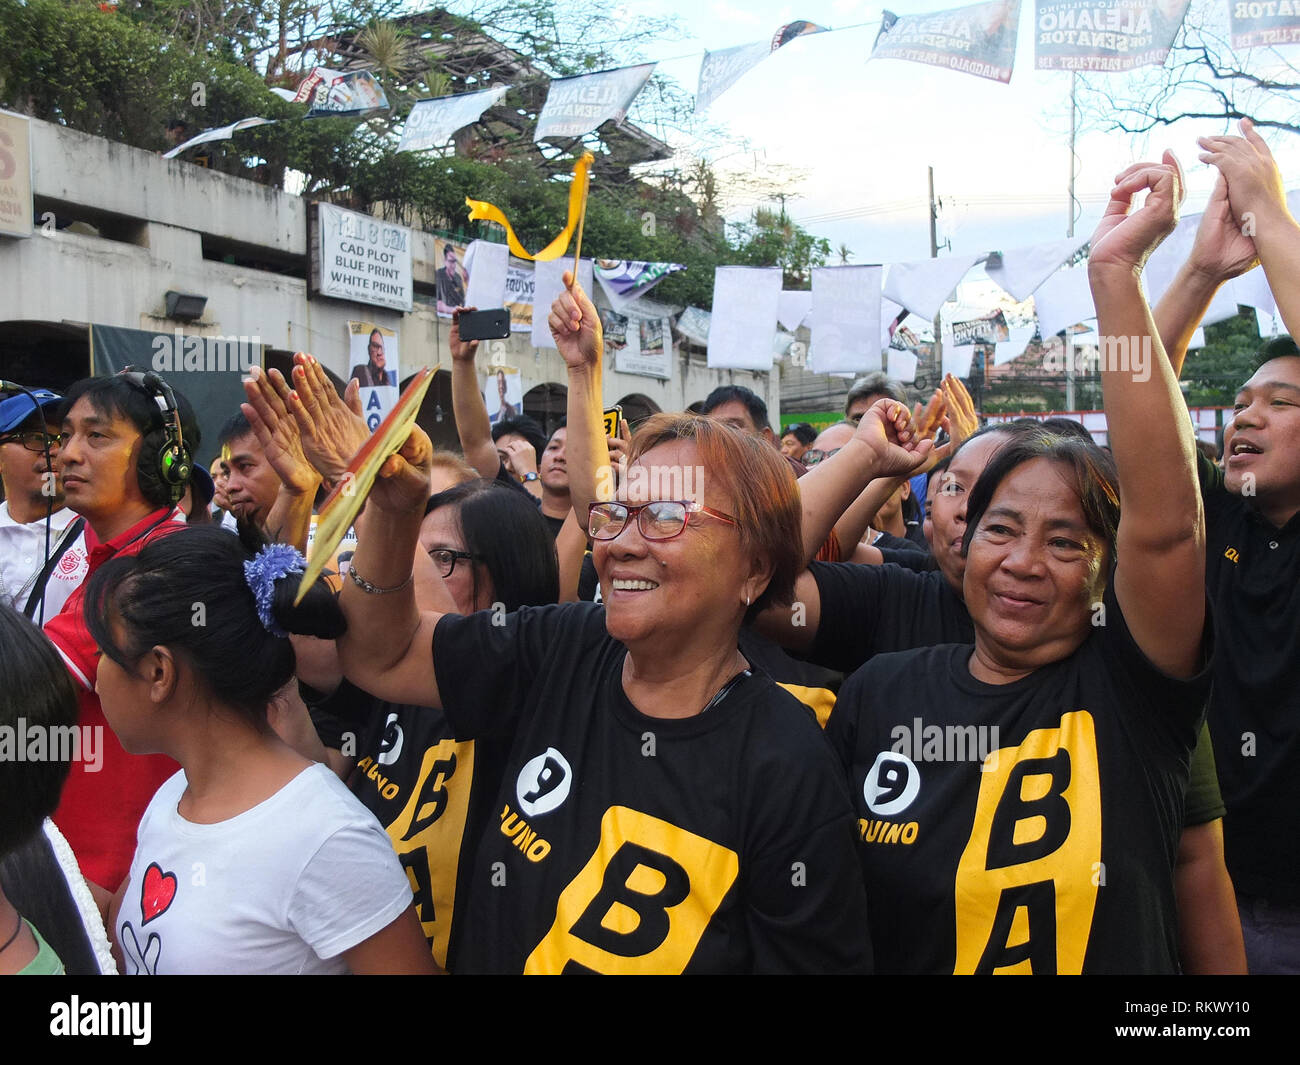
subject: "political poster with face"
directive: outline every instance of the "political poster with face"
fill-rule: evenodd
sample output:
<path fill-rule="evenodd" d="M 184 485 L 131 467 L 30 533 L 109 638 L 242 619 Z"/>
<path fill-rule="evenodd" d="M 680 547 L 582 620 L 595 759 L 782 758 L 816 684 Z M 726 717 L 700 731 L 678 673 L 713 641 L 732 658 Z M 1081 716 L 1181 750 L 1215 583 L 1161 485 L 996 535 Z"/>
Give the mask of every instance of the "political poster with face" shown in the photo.
<path fill-rule="evenodd" d="M 368 321 L 349 321 L 347 325 L 349 337 L 350 369 L 349 380 L 358 380 L 363 411 L 368 428 L 373 432 L 397 401 L 399 393 L 400 376 L 398 337 L 395 331 Z"/>
<path fill-rule="evenodd" d="M 454 310 L 466 305 L 466 290 L 468 278 L 464 265 L 466 254 L 466 247 L 435 236 L 434 243 L 435 261 L 437 265 L 435 279 L 437 316 L 450 319 Z"/>
<path fill-rule="evenodd" d="M 489 413 L 490 424 L 495 425 L 504 419 L 516 417 L 522 413 L 522 376 L 518 367 L 503 366 L 492 366 L 485 377 L 483 391 L 485 406 Z"/>

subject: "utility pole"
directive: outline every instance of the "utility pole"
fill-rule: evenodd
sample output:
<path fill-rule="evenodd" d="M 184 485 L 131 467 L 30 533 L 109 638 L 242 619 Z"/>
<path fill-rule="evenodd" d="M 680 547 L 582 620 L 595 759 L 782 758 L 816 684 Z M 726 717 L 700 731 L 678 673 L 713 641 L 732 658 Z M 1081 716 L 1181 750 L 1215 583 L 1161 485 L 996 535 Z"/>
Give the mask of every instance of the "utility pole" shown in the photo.
<path fill-rule="evenodd" d="M 937 216 L 938 208 L 935 197 L 933 167 L 929 166 L 928 172 L 930 254 L 932 259 L 937 258 L 938 252 L 937 227 Z M 936 313 L 932 324 L 934 340 L 932 350 L 934 361 L 935 384 L 942 380 L 941 310 Z"/>
<path fill-rule="evenodd" d="M 1071 79 L 1070 102 L 1069 173 L 1068 187 L 1069 201 L 1068 207 L 1069 213 L 1067 228 L 1067 237 L 1073 237 L 1076 207 L 1075 190 L 1075 182 L 1077 158 L 1075 152 L 1077 107 L 1076 102 L 1077 74 L 1072 72 Z M 1074 346 L 1068 341 L 1068 334 L 1063 339 L 1066 368 L 1066 410 L 1074 411 L 1075 405 Z"/>

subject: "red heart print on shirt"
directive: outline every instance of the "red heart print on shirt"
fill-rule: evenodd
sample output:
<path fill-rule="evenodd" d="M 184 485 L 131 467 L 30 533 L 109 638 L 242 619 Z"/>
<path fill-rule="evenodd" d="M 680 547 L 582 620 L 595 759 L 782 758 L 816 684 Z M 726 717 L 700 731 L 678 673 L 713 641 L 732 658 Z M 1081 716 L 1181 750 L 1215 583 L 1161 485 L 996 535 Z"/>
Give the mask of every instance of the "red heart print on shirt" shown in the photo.
<path fill-rule="evenodd" d="M 164 913 L 170 906 L 175 896 L 177 888 L 177 878 L 173 872 L 164 873 L 157 863 L 150 863 L 145 872 L 142 888 L 141 898 L 142 924 L 146 924 Z"/>

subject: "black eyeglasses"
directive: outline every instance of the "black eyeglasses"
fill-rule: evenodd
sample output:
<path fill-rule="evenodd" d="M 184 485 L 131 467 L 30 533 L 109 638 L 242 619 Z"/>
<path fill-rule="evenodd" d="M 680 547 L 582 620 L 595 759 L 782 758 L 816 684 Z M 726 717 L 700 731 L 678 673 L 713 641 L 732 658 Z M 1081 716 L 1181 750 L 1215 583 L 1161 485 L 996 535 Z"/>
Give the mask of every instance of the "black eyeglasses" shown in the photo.
<path fill-rule="evenodd" d="M 0 444 L 9 443 L 19 443 L 24 449 L 38 453 L 43 453 L 47 447 L 52 450 L 58 447 L 62 443 L 60 435 L 46 434 L 38 430 L 12 434 L 0 438 Z"/>
<path fill-rule="evenodd" d="M 632 517 L 636 517 L 639 531 L 645 539 L 658 541 L 671 539 L 681 534 L 687 526 L 690 514 L 704 513 L 733 525 L 739 524 L 735 518 L 694 501 L 655 501 L 646 504 L 631 506 L 615 502 L 598 502 L 590 505 L 588 533 L 595 540 L 613 540 L 623 531 Z"/>
<path fill-rule="evenodd" d="M 438 567 L 441 577 L 448 578 L 453 572 L 458 560 L 480 561 L 479 557 L 467 552 L 444 548 L 429 550 L 430 556 Z"/>
<path fill-rule="evenodd" d="M 828 459 L 837 454 L 840 448 L 826 450 L 810 448 L 804 454 L 800 461 L 808 468 Z"/>

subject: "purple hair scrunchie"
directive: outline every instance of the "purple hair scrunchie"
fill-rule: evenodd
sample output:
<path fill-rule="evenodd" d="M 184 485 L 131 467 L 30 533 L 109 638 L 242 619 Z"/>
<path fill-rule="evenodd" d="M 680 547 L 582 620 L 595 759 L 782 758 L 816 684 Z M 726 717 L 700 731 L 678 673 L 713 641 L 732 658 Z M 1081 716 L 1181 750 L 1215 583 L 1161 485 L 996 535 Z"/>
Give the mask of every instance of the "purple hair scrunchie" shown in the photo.
<path fill-rule="evenodd" d="M 286 638 L 290 635 L 275 620 L 272 608 L 275 582 L 288 574 L 305 572 L 307 563 L 303 555 L 290 545 L 281 543 L 272 543 L 263 548 L 254 559 L 244 562 L 245 579 L 255 598 L 257 614 L 265 629 L 274 636 Z"/>

